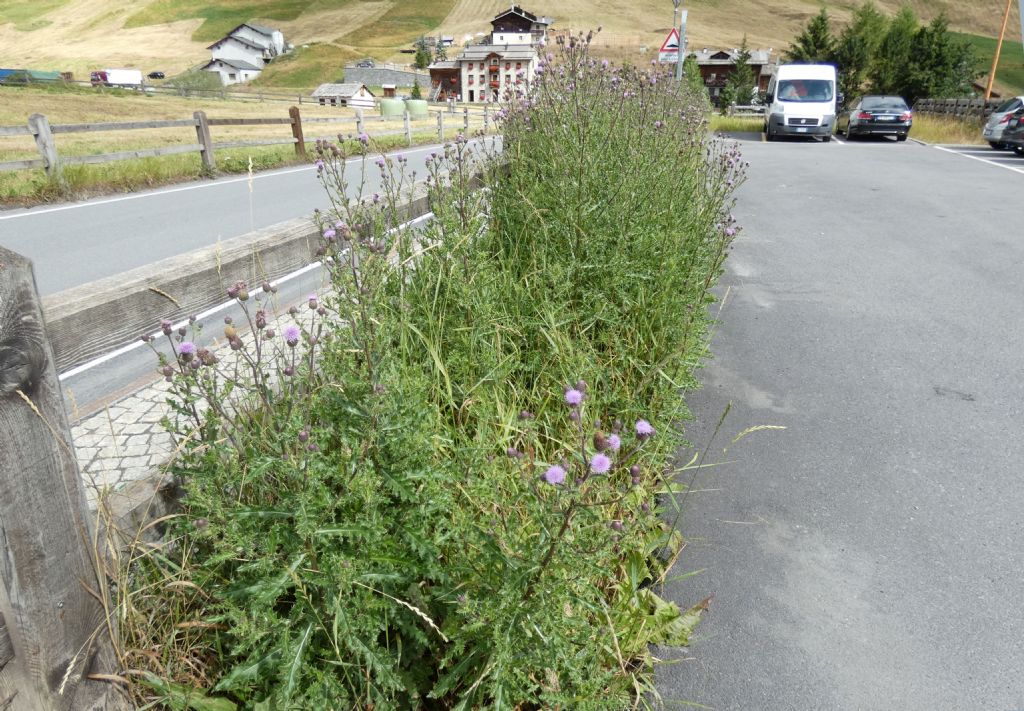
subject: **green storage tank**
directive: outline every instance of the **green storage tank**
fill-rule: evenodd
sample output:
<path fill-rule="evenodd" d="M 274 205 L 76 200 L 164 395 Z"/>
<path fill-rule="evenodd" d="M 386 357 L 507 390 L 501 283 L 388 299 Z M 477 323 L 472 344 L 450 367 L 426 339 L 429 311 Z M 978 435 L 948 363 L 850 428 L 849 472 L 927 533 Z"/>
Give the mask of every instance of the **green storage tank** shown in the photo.
<path fill-rule="evenodd" d="M 425 100 L 415 99 L 410 99 L 405 101 L 405 107 L 409 112 L 411 117 L 422 118 L 428 116 L 428 105 Z"/>
<path fill-rule="evenodd" d="M 405 111 L 405 104 L 401 99 L 393 98 L 384 98 L 380 100 L 380 108 L 381 116 L 387 117 L 402 116 Z"/>

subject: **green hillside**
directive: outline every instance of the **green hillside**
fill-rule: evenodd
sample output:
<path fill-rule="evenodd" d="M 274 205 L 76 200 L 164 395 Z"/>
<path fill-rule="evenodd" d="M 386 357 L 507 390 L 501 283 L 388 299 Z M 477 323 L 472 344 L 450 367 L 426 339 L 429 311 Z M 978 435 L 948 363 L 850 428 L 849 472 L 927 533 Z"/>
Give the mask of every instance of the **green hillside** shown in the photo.
<path fill-rule="evenodd" d="M 1018 94 L 1024 94 L 1024 46 L 1020 41 L 1005 39 L 1002 46 L 999 65 L 996 75 L 997 86 L 1007 93 Z M 983 82 L 990 70 L 997 43 L 995 38 L 963 33 L 955 33 L 957 37 L 967 40 L 975 49 L 981 61 L 980 69 L 984 71 Z"/>

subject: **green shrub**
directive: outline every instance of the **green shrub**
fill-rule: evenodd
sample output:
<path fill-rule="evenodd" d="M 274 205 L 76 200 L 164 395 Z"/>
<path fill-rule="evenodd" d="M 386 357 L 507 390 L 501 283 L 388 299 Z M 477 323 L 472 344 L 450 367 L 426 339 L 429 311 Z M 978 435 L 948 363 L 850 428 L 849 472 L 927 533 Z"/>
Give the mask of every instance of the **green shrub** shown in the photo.
<path fill-rule="evenodd" d="M 731 189 L 743 172 L 738 155 L 706 138 L 702 101 L 660 75 L 591 61 L 587 41 L 580 36 L 546 59 L 536 84 L 503 109 L 504 153 L 496 156 L 462 136 L 429 161 L 427 182 L 434 219 L 421 228 L 403 224 L 399 206 L 412 195 L 414 174 L 403 157 L 376 159 L 384 180 L 381 194 L 350 201 L 345 146 L 316 143 L 318 175 L 331 196 L 331 207 L 318 214 L 332 290 L 289 312 L 282 332 L 273 333 L 273 287 L 229 289 L 245 310 L 249 333 L 228 323 L 229 358 L 197 346 L 203 334 L 164 327 L 173 355 L 162 363 L 176 413 L 168 422 L 181 452 L 173 467 L 186 488 L 182 514 L 170 522 L 170 545 L 133 563 L 134 594 L 126 596 L 124 646 L 153 650 L 139 675 L 151 698 L 175 708 L 331 709 L 528 708 L 620 709 L 651 689 L 651 643 L 685 644 L 702 607 L 683 612 L 655 594 L 679 548 L 679 535 L 661 520 L 659 506 L 678 491 L 671 459 L 681 440 L 682 398 L 704 353 L 709 294 L 735 229 L 728 213 Z M 372 169 L 364 136 L 360 172 Z"/>

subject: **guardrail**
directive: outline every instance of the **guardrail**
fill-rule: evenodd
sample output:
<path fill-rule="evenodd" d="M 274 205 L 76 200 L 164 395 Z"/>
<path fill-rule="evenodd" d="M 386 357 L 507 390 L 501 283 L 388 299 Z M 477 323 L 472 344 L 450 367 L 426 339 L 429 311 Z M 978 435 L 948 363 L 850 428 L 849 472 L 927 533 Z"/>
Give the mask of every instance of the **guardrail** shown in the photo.
<path fill-rule="evenodd" d="M 44 114 L 31 115 L 26 126 L 0 126 L 0 136 L 32 135 L 41 158 L 0 162 L 0 171 L 43 168 L 49 176 L 58 174 L 62 165 L 85 164 L 99 164 L 130 159 L 199 152 L 205 169 L 212 172 L 216 169 L 215 151 L 230 148 L 275 145 L 294 145 L 296 155 L 305 156 L 307 143 L 320 139 L 332 140 L 338 136 L 305 137 L 303 124 L 352 124 L 357 134 L 366 134 L 372 138 L 385 136 L 404 135 L 409 146 L 413 143 L 413 132 L 417 129 L 436 131 L 439 141 L 445 137 L 445 115 L 453 116 L 449 129 L 458 121 L 453 105 L 421 115 L 412 115 L 407 111 L 400 117 L 375 116 L 369 118 L 358 108 L 354 116 L 302 118 L 298 107 L 292 106 L 287 117 L 243 118 L 208 118 L 204 111 L 196 111 L 191 119 L 73 124 L 51 124 Z M 192 127 L 196 132 L 196 143 L 81 156 L 59 156 L 55 135 L 67 133 L 177 128 Z M 273 125 L 289 126 L 291 137 L 223 142 L 213 142 L 210 127 Z M 488 130 L 491 118 L 489 108 L 484 106 L 482 112 L 463 107 L 461 114 L 462 130 L 470 130 L 472 116 L 481 116 L 483 130 Z M 372 130 L 372 124 L 393 121 L 401 118 L 404 127 L 399 130 Z"/>
<path fill-rule="evenodd" d="M 985 100 L 979 97 L 963 97 L 959 98 L 939 99 L 921 99 L 914 104 L 913 109 L 915 113 L 937 115 L 954 116 L 958 118 L 969 118 L 982 119 L 987 117 L 1001 104 L 1002 100 Z"/>
<path fill-rule="evenodd" d="M 731 105 L 727 107 L 726 112 L 728 116 L 737 116 L 741 117 L 746 116 L 751 116 L 755 117 L 764 115 L 766 108 L 765 106 L 751 105 Z"/>

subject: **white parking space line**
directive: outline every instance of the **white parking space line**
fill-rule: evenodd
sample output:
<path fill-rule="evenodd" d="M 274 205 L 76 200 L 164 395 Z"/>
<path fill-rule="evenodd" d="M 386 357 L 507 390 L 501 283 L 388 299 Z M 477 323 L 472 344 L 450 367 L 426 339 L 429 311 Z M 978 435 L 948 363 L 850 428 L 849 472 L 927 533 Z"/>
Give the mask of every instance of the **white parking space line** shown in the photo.
<path fill-rule="evenodd" d="M 994 166 L 1022 174 L 1024 174 L 1024 167 L 1018 167 L 993 160 L 989 158 L 985 158 L 973 155 L 962 150 L 955 149 L 942 146 L 933 146 L 938 150 L 957 155 L 973 160 L 985 163 Z M 1021 161 L 1021 165 L 1024 166 L 1024 161 Z"/>

